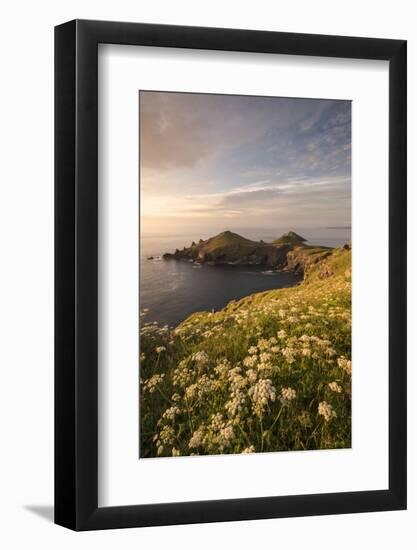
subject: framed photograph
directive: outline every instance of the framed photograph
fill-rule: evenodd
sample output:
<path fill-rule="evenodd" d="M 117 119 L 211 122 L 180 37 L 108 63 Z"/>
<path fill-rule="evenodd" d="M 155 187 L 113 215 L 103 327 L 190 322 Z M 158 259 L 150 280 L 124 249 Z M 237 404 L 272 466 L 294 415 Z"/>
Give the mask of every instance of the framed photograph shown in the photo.
<path fill-rule="evenodd" d="M 76 530 L 86 530 L 406 509 L 406 41 L 395 40 L 77 20 L 55 27 L 55 38 L 55 523 Z"/>

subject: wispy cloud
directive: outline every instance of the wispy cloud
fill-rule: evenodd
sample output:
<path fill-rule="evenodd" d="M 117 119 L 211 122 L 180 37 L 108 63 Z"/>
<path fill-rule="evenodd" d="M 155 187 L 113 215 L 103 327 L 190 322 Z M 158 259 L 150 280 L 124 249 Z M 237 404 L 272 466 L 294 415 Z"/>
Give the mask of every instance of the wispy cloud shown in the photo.
<path fill-rule="evenodd" d="M 340 101 L 166 93 L 142 92 L 140 96 L 140 145 L 142 208 L 143 216 L 164 219 L 176 217 L 205 219 L 208 225 L 213 218 L 235 219 L 237 224 L 244 222 L 271 224 L 278 215 L 282 218 L 305 217 L 305 222 L 313 225 L 338 223 L 342 218 L 344 224 L 350 221 L 350 195 L 351 115 L 350 102 Z"/>

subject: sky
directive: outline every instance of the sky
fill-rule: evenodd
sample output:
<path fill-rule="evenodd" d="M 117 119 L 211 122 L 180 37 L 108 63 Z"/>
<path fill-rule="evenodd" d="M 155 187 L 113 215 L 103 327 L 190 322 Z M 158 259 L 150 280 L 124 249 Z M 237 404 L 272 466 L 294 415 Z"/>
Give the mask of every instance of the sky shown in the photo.
<path fill-rule="evenodd" d="M 228 229 L 247 228 L 307 228 L 350 226 L 351 204 L 351 102 L 336 100 L 262 97 L 154 92 L 141 92 L 140 97 L 140 191 L 141 229 L 144 234 L 212 233 Z"/>

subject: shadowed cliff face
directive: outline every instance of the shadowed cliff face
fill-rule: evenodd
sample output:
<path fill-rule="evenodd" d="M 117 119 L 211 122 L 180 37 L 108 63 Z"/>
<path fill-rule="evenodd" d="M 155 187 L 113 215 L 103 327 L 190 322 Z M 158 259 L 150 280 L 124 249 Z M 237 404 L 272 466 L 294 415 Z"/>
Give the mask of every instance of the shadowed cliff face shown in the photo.
<path fill-rule="evenodd" d="M 271 243 L 266 243 L 262 241 L 253 241 L 230 231 L 225 231 L 204 241 L 200 239 L 199 243 L 193 242 L 190 246 L 172 253 L 167 253 L 162 257 L 167 260 L 186 260 L 198 263 L 247 265 L 262 265 L 299 273 L 303 273 L 306 266 L 315 263 L 328 254 L 330 249 L 304 245 L 305 239 L 293 232 L 286 233 Z"/>

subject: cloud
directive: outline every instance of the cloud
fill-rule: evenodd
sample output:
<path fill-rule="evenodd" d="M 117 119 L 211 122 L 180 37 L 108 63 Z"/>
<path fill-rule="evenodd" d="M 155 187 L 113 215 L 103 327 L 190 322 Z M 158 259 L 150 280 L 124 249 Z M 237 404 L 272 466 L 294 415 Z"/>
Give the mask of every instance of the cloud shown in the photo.
<path fill-rule="evenodd" d="M 339 219 L 348 220 L 350 215 L 351 105 L 344 101 L 318 100 L 153 92 L 140 92 L 140 174 L 143 212 L 145 216 L 163 217 L 202 218 L 209 220 L 213 216 L 260 223 L 280 217 L 305 217 L 312 223 L 335 224 Z"/>
<path fill-rule="evenodd" d="M 318 211 L 322 212 L 329 208 L 333 209 L 338 204 L 350 214 L 350 180 L 342 177 L 320 179 L 310 178 L 280 181 L 270 184 L 261 182 L 255 183 L 247 188 L 236 188 L 224 193 L 218 193 L 191 195 L 180 197 L 160 196 L 155 202 L 149 199 L 144 201 L 144 209 L 151 210 L 161 216 L 196 217 L 218 216 L 237 217 L 245 216 L 246 220 L 250 216 L 257 215 L 272 219 L 278 211 Z"/>
<path fill-rule="evenodd" d="M 178 109 L 176 94 L 150 93 L 145 92 L 140 95 L 140 142 L 141 164 L 143 168 L 153 168 L 157 170 L 166 169 L 175 166 L 193 166 L 208 154 L 209 150 L 207 132 L 202 131 L 199 119 L 199 114 L 192 96 L 190 96 L 190 109 Z"/>
<path fill-rule="evenodd" d="M 229 161 L 233 162 L 234 154 L 241 163 L 243 153 L 253 159 L 260 154 L 277 154 L 288 152 L 292 148 L 293 152 L 298 153 L 304 139 L 311 140 L 311 135 L 325 128 L 333 132 L 342 131 L 350 112 L 341 109 L 343 102 L 334 102 L 327 100 L 310 100 L 300 99 L 199 94 L 151 92 L 140 92 L 140 137 L 141 163 L 144 168 L 160 171 L 175 168 L 192 168 L 202 162 L 230 157 Z"/>
<path fill-rule="evenodd" d="M 152 170 L 162 171 L 174 168 L 192 168 L 201 163 L 222 155 L 230 148 L 251 142 L 263 131 L 266 118 L 257 115 L 257 105 L 248 113 L 245 108 L 254 99 L 241 96 L 152 92 L 140 92 L 140 149 L 142 166 Z"/>
<path fill-rule="evenodd" d="M 319 200 L 331 201 L 333 197 L 350 190 L 350 180 L 344 177 L 318 179 L 314 178 L 308 179 L 281 181 L 271 185 L 259 185 L 255 187 L 250 187 L 246 189 L 238 189 L 225 194 L 218 202 L 218 207 L 222 207 L 227 206 L 231 208 L 245 206 L 250 207 L 255 205 L 257 209 L 261 208 L 267 212 L 271 211 L 271 205 L 284 202 L 287 204 L 296 201 L 300 204 L 300 200 L 306 203 L 316 202 L 315 196 Z"/>

